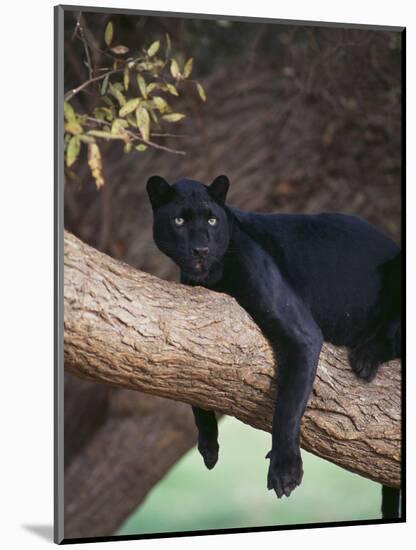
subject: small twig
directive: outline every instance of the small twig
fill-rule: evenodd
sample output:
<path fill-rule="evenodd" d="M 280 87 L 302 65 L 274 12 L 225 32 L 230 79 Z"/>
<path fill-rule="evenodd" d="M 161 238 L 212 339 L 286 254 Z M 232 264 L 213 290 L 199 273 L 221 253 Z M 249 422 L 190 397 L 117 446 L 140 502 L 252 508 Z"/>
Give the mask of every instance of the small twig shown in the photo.
<path fill-rule="evenodd" d="M 69 101 L 71 99 L 78 93 L 83 90 L 92 83 L 97 81 L 102 80 L 108 75 L 110 75 L 118 73 L 123 71 L 125 69 L 115 69 L 103 74 L 90 79 L 86 81 L 82 84 L 75 88 L 66 92 L 64 96 L 65 101 Z"/>
<path fill-rule="evenodd" d="M 149 146 L 175 154 L 182 155 L 186 155 L 185 151 L 173 149 L 156 143 L 152 141 L 143 139 L 141 136 L 129 130 L 126 130 L 126 133 L 131 136 L 135 140 L 140 141 L 140 142 Z M 107 125 L 109 122 L 87 116 L 87 120 L 93 122 L 103 125 Z"/>
<path fill-rule="evenodd" d="M 181 138 L 185 138 L 189 137 L 188 135 L 180 134 L 162 133 L 153 133 L 151 134 L 155 137 L 166 137 Z"/>
<path fill-rule="evenodd" d="M 83 24 L 81 24 L 82 18 L 83 20 L 82 13 L 80 11 L 77 20 L 75 32 L 79 30 L 80 37 L 83 43 L 85 54 L 87 59 L 87 63 L 89 75 L 89 79 L 91 80 L 92 79 L 94 75 L 93 76 L 94 71 L 92 66 L 92 62 L 89 50 L 88 42 L 85 36 Z"/>
<path fill-rule="evenodd" d="M 149 140 L 146 140 L 141 137 L 137 134 L 128 130 L 125 131 L 134 138 L 141 142 L 145 144 L 153 147 L 157 149 L 163 150 L 172 153 L 182 155 L 186 155 L 186 152 L 181 150 L 176 150 L 156 143 Z"/>
<path fill-rule="evenodd" d="M 76 24 L 71 38 L 73 40 L 77 33 L 79 25 L 79 22 L 82 12 L 79 12 L 76 20 Z"/>
<path fill-rule="evenodd" d="M 85 37 L 86 41 L 90 48 L 103 55 L 107 57 L 113 61 L 117 61 L 117 62 L 121 61 L 125 61 L 125 60 L 121 58 L 111 54 L 107 51 L 88 41 L 87 37 Z M 78 35 L 77 38 L 79 38 Z"/>
<path fill-rule="evenodd" d="M 68 91 L 65 93 L 64 98 L 67 102 L 78 93 L 83 90 L 92 83 L 104 79 L 108 75 L 120 73 L 124 71 L 124 67 L 117 69 L 113 69 L 101 75 L 91 78 L 80 85 L 78 87 Z M 136 63 L 142 60 L 142 57 L 139 57 L 132 60 L 130 59 L 128 63 Z M 127 64 L 127 60 L 117 60 L 126 64 Z"/>

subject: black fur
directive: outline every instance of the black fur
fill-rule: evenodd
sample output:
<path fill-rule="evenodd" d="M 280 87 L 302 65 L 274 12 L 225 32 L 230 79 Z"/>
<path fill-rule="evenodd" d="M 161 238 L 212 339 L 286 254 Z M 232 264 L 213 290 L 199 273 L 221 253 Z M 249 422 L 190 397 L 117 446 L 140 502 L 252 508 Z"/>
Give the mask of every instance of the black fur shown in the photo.
<path fill-rule="evenodd" d="M 191 285 L 200 285 L 232 295 L 248 311 L 273 346 L 279 366 L 277 378 L 279 394 L 274 413 L 272 431 L 272 447 L 267 456 L 270 460 L 267 487 L 275 491 L 278 497 L 287 496 L 301 483 L 303 472 L 299 443 L 300 422 L 312 387 L 323 340 L 349 347 L 352 370 L 359 376 L 369 381 L 375 376 L 380 363 L 400 356 L 401 282 L 400 274 L 401 256 L 398 246 L 379 230 L 363 220 L 353 216 L 341 214 L 266 214 L 241 211 L 224 204 L 229 184 L 226 176 L 220 176 L 209 186 L 185 178 L 171 186 L 159 176 L 149 178 L 147 187 L 154 214 L 154 239 L 160 250 L 173 259 L 181 269 L 181 282 Z M 198 447 L 208 468 L 212 468 L 218 459 L 217 424 L 214 412 L 193 408 L 199 435 Z"/>

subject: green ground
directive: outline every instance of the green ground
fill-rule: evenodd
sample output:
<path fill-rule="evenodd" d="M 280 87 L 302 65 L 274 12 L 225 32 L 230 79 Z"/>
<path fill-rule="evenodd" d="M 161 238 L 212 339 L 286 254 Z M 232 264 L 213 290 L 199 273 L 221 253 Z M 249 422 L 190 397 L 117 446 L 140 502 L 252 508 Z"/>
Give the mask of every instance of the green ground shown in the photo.
<path fill-rule="evenodd" d="M 148 495 L 145 501 L 125 522 L 117 534 L 134 534 L 207 529 L 234 528 L 349 520 L 374 519 L 380 518 L 381 486 L 303 451 L 304 476 L 302 485 L 287 499 L 277 500 L 273 492 L 266 490 L 266 475 L 269 461 L 264 458 L 270 447 L 270 435 L 247 426 L 228 416 L 220 422 L 220 460 L 211 472 L 206 469 L 196 449 L 189 451 L 171 470 L 168 474 Z"/>

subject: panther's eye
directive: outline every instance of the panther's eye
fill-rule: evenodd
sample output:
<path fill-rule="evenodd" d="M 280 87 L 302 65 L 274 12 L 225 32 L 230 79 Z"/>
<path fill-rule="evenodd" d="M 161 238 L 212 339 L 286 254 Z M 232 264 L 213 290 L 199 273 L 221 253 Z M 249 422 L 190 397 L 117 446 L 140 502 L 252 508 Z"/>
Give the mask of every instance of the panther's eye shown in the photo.
<path fill-rule="evenodd" d="M 217 223 L 217 219 L 215 218 L 212 218 L 208 219 L 208 224 L 212 226 L 215 226 Z"/>
<path fill-rule="evenodd" d="M 184 223 L 184 219 L 180 217 L 178 217 L 174 219 L 175 224 L 178 226 L 182 226 Z"/>

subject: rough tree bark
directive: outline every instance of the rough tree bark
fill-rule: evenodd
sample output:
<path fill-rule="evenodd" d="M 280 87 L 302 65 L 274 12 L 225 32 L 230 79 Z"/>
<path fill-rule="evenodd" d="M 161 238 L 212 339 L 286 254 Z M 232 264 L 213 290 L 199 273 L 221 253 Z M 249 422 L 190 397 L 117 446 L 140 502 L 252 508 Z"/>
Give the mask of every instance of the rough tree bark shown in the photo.
<path fill-rule="evenodd" d="M 275 364 L 270 346 L 248 314 L 231 297 L 198 287 L 192 288 L 164 281 L 123 264 L 89 247 L 70 234 L 66 232 L 64 258 L 65 366 L 73 373 L 86 378 L 169 398 L 234 416 L 256 428 L 270 431 L 273 407 L 278 390 L 275 385 Z M 400 362 L 394 361 L 382 366 L 375 381 L 369 384 L 357 379 L 350 370 L 345 350 L 326 344 L 322 351 L 315 383 L 302 424 L 301 447 L 347 469 L 384 484 L 396 487 L 400 486 L 401 422 L 401 377 Z"/>

